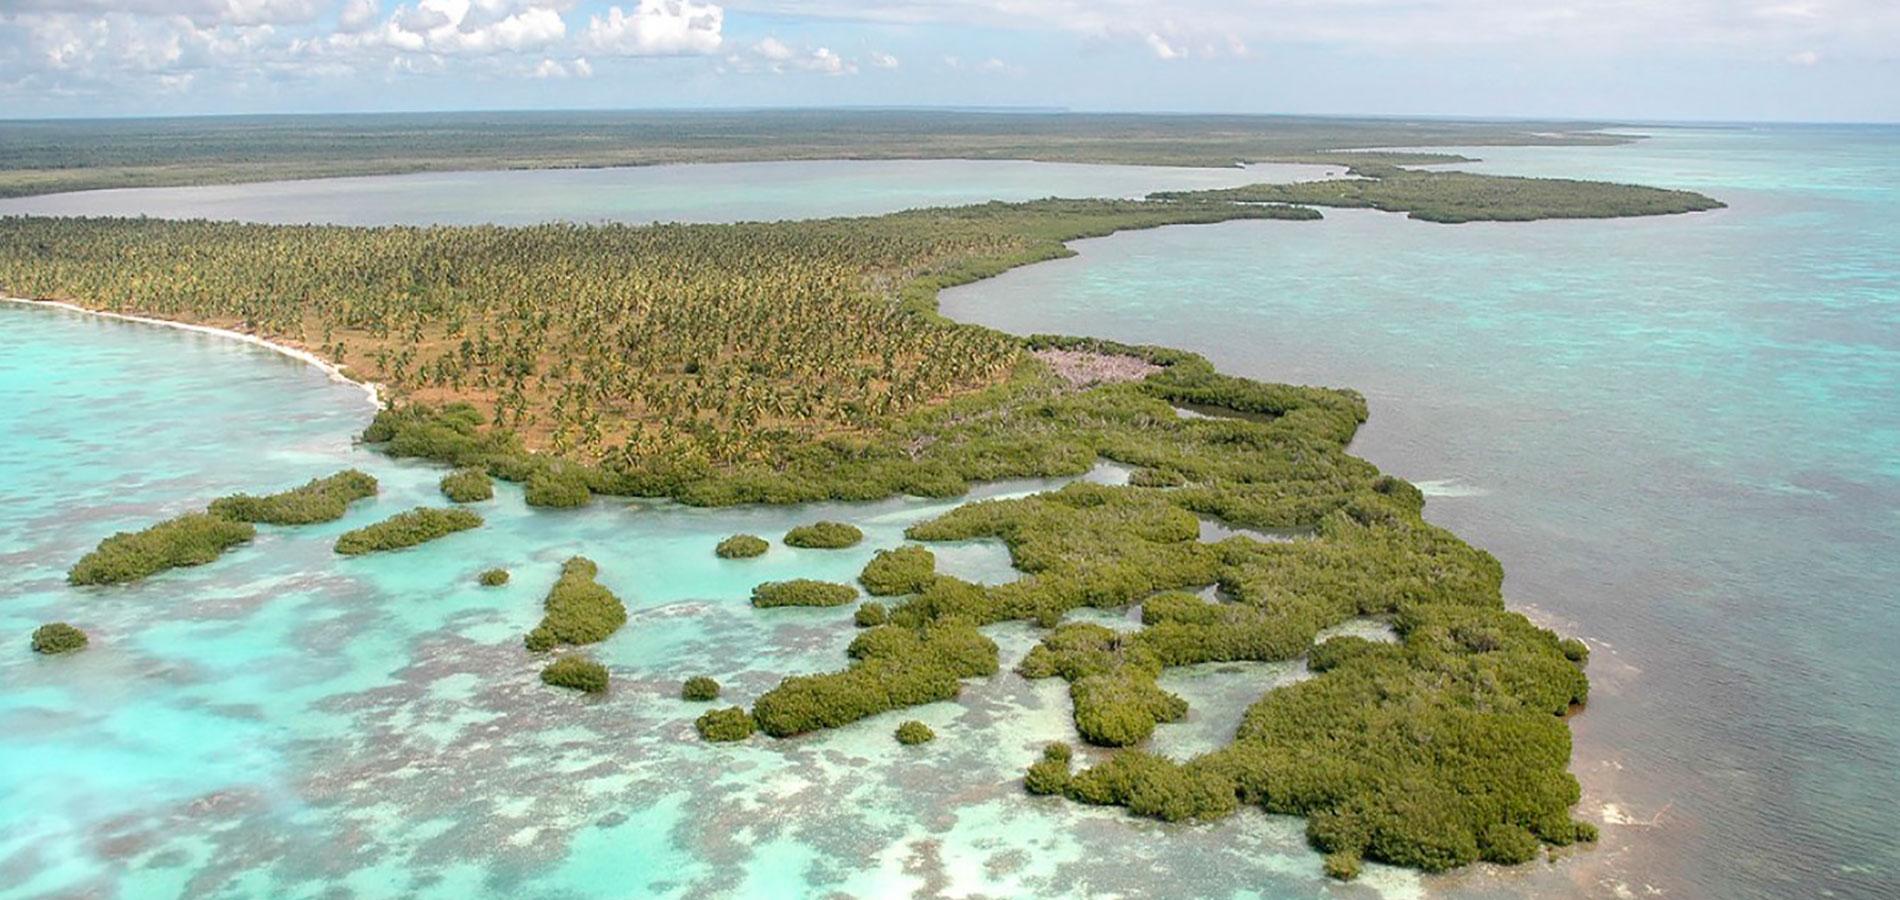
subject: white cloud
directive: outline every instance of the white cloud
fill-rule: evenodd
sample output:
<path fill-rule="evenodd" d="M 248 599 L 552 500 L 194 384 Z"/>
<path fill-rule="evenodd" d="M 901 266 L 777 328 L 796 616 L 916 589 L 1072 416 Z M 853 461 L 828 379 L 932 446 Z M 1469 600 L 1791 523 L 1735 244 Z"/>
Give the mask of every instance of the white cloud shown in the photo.
<path fill-rule="evenodd" d="M 1823 60 L 1821 54 L 1813 50 L 1805 50 L 1788 55 L 1785 60 L 1794 65 L 1806 67 L 1817 65 Z"/>
<path fill-rule="evenodd" d="M 529 73 L 532 78 L 545 79 L 588 78 L 593 74 L 592 67 L 585 58 L 577 58 L 565 63 L 549 58 L 543 58 Z"/>
<path fill-rule="evenodd" d="M 347 0 L 339 14 L 338 21 L 340 30 L 347 33 L 356 33 L 366 30 L 373 25 L 380 11 L 380 0 Z"/>
<path fill-rule="evenodd" d="M 889 53 L 881 51 L 874 51 L 868 56 L 870 64 L 877 68 L 890 69 L 897 69 L 900 65 L 900 60 L 895 56 Z"/>
<path fill-rule="evenodd" d="M 1171 45 L 1159 34 L 1151 32 L 1146 35 L 1145 41 L 1150 49 L 1158 59 L 1169 60 L 1181 58 L 1185 53 Z"/>
<path fill-rule="evenodd" d="M 754 50 L 757 54 L 767 60 L 775 62 L 782 62 L 790 60 L 794 55 L 794 51 L 788 46 L 774 37 L 768 36 L 755 45 Z"/>
<path fill-rule="evenodd" d="M 641 0 L 629 14 L 617 6 L 610 7 L 605 17 L 591 16 L 581 43 L 594 52 L 628 56 L 646 56 L 708 54 L 716 52 L 722 46 L 724 10 L 718 5 L 687 0 Z"/>

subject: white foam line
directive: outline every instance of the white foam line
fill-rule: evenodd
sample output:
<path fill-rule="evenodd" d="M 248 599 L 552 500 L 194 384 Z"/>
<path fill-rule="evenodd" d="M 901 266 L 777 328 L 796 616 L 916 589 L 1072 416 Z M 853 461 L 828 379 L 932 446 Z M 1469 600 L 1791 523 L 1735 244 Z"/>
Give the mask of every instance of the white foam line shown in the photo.
<path fill-rule="evenodd" d="M 0 300 L 38 307 L 53 307 L 88 315 L 178 329 L 232 339 L 259 346 L 296 359 L 317 368 L 333 380 L 361 388 L 372 405 L 380 409 L 384 406 L 378 384 L 354 380 L 344 374 L 340 367 L 306 350 L 270 341 L 254 335 L 232 330 L 143 316 L 90 309 L 62 301 L 31 299 L 0 295 Z"/>

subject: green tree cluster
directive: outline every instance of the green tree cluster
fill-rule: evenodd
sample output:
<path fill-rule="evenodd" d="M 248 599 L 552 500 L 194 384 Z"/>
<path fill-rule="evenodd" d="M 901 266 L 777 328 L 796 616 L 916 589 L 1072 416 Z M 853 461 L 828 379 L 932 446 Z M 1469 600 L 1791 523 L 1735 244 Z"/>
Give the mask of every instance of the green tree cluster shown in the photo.
<path fill-rule="evenodd" d="M 737 534 L 722 540 L 715 548 L 715 554 L 721 559 L 738 559 L 753 558 L 764 554 L 769 548 L 768 542 L 761 538 L 750 534 Z"/>
<path fill-rule="evenodd" d="M 599 662 L 579 656 L 569 656 L 559 657 L 543 669 L 540 677 L 544 683 L 554 686 L 568 688 L 588 693 L 604 693 L 609 687 L 609 671 Z"/>
<path fill-rule="evenodd" d="M 561 644 L 580 645 L 602 641 L 619 629 L 627 620 L 627 612 L 619 598 L 597 581 L 598 566 L 586 557 L 575 556 L 565 562 L 561 574 L 545 598 L 544 618 L 524 637 L 527 649 L 538 652 L 552 649 Z"/>
<path fill-rule="evenodd" d="M 301 525 L 333 521 L 342 518 L 351 502 L 375 496 L 379 487 L 376 478 L 357 470 L 351 469 L 327 477 L 315 479 L 297 488 L 265 496 L 256 496 L 242 493 L 219 498 L 211 503 L 208 510 L 212 515 L 238 522 L 279 525 Z"/>
<path fill-rule="evenodd" d="M 31 636 L 31 649 L 38 654 L 53 655 L 74 652 L 88 645 L 88 637 L 81 629 L 63 622 L 45 624 L 35 629 Z"/>
<path fill-rule="evenodd" d="M 760 584 L 752 590 L 751 604 L 757 608 L 768 608 L 790 606 L 817 607 L 833 607 L 847 604 L 857 599 L 858 593 L 856 589 L 848 585 L 809 579 L 795 579 Z"/>
<path fill-rule="evenodd" d="M 487 472 L 479 468 L 467 467 L 452 471 L 441 478 L 439 484 L 440 490 L 451 501 L 457 503 L 472 503 L 492 499 L 494 495 L 493 482 Z"/>
<path fill-rule="evenodd" d="M 343 533 L 335 543 L 335 552 L 344 555 L 356 555 L 408 548 L 441 538 L 451 534 L 481 526 L 484 520 L 478 515 L 463 509 L 418 507 L 373 524 Z"/>
<path fill-rule="evenodd" d="M 782 541 L 788 546 L 817 549 L 840 549 L 855 545 L 863 539 L 863 531 L 849 524 L 830 521 L 821 521 L 814 523 L 795 527 L 787 532 Z"/>

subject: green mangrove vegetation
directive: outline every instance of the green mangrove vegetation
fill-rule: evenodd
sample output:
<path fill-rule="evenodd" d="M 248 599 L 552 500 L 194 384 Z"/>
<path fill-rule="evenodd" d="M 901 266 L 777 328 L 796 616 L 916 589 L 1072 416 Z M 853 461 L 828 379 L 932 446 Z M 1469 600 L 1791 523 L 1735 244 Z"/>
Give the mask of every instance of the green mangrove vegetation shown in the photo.
<path fill-rule="evenodd" d="M 1002 663 L 983 626 L 1022 621 L 1045 630 L 1017 670 L 1067 682 L 1076 734 L 1113 751 L 1084 769 L 1066 744 L 1051 744 L 1025 774 L 1026 790 L 1171 821 L 1215 820 L 1245 806 L 1307 817 L 1309 839 L 1341 876 L 1370 859 L 1435 871 L 1482 859 L 1508 863 L 1594 834 L 1569 814 L 1578 797 L 1565 716 L 1587 699 L 1587 650 L 1505 609 L 1497 560 L 1422 519 L 1423 494 L 1345 451 L 1368 410 L 1357 392 L 1228 377 L 1194 353 L 1083 338 L 1015 337 L 943 320 L 934 309 L 937 290 L 1070 252 L 1063 241 L 1122 229 L 1245 218 L 1314 219 L 1307 208 L 1199 196 L 1167 201 L 1050 201 L 909 212 L 865 219 L 713 226 L 358 229 L 104 220 L 0 219 L 0 289 L 249 330 L 301 343 L 390 388 L 391 400 L 363 436 L 392 456 L 428 459 L 525 485 L 529 503 L 569 507 L 597 495 L 668 498 L 699 506 L 961 496 L 976 481 L 1080 476 L 1105 459 L 1139 472 L 1126 486 L 1080 482 L 1032 496 L 967 503 L 906 530 L 911 542 L 1000 540 L 1023 578 L 987 586 L 940 574 L 923 545 L 878 553 L 858 578 L 882 603 L 862 603 L 843 669 L 785 678 L 751 706 L 708 710 L 695 723 L 705 740 L 788 737 L 958 696 L 965 679 L 994 677 Z M 1303 659 L 1313 677 L 1261 696 L 1227 746 L 1177 761 L 1141 749 L 1156 730 L 1188 713 L 1187 702 L 1159 686 L 1166 669 L 1198 663 Z M 531 651 L 603 640 L 626 622 L 626 609 L 576 556 L 548 594 L 546 616 L 524 639 Z M 1481 192 L 1518 191 L 1517 206 L 1573 201 L 1564 185 L 1470 185 L 1432 173 L 1388 172 L 1341 190 L 1438 193 L 1438 207 L 1404 200 L 1425 217 L 1503 208 Z M 852 585 L 784 581 L 758 587 L 753 604 L 842 606 L 858 598 Z M 206 515 L 176 534 L 118 551 L 106 574 L 165 563 L 192 528 L 250 526 Z M 824 522 L 785 536 L 792 546 L 849 546 L 862 538 L 854 526 Z M 1076 610 L 1140 608 L 1142 626 L 1129 633 L 1065 620 Z M 1292 541 L 1201 540 L 1201 520 L 1299 535 Z M 1398 643 L 1317 636 L 1360 616 L 1391 623 Z"/>
<path fill-rule="evenodd" d="M 440 479 L 439 486 L 445 497 L 456 503 L 469 503 L 485 501 L 493 498 L 494 492 L 492 480 L 486 471 L 478 468 L 464 467 L 446 474 Z"/>
<path fill-rule="evenodd" d="M 85 648 L 89 641 L 88 637 L 81 629 L 64 622 L 43 624 L 33 631 L 30 642 L 31 648 L 36 654 L 55 655 L 73 652 Z"/>
<path fill-rule="evenodd" d="M 484 520 L 478 515 L 464 509 L 419 507 L 392 516 L 382 521 L 343 533 L 335 542 L 335 553 L 350 556 L 408 548 L 482 525 Z"/>
<path fill-rule="evenodd" d="M 935 556 L 921 545 L 907 545 L 891 550 L 879 550 L 861 572 L 859 580 L 867 593 L 873 596 L 894 596 L 918 593 L 927 588 L 935 578 Z"/>
<path fill-rule="evenodd" d="M 379 486 L 375 478 L 354 468 L 327 477 L 315 479 L 299 487 L 271 495 L 257 496 L 242 493 L 215 499 L 207 508 L 211 514 L 231 521 L 275 525 L 303 525 L 333 521 L 342 518 L 351 502 L 375 496 Z"/>
<path fill-rule="evenodd" d="M 915 720 L 908 720 L 898 726 L 894 736 L 899 743 L 905 745 L 915 745 L 933 741 L 936 737 L 935 732 L 925 723 Z"/>
<path fill-rule="evenodd" d="M 712 742 L 727 742 L 740 741 L 750 737 L 757 730 L 754 718 L 742 707 L 734 706 L 725 708 L 710 710 L 700 715 L 695 721 L 695 727 L 702 739 Z"/>
<path fill-rule="evenodd" d="M 794 579 L 785 581 L 769 582 L 756 586 L 752 592 L 751 603 L 755 608 L 768 608 L 790 606 L 817 607 L 833 607 L 848 604 L 857 599 L 858 593 L 856 589 L 848 585 L 809 579 Z"/>
<path fill-rule="evenodd" d="M 605 666 L 596 661 L 579 656 L 570 655 L 558 658 L 543 669 L 540 676 L 543 682 L 552 686 L 567 688 L 589 693 L 603 693 L 608 689 L 610 676 Z"/>
<path fill-rule="evenodd" d="M 492 568 L 482 572 L 478 577 L 479 583 L 484 586 L 493 587 L 505 585 L 509 582 L 511 576 L 508 570 L 501 568 Z"/>
<path fill-rule="evenodd" d="M 99 585 L 132 582 L 171 568 L 200 565 L 212 562 L 232 547 L 250 541 L 256 534 L 252 525 L 205 513 L 190 513 L 158 523 L 138 532 L 120 532 L 103 540 L 96 549 L 80 559 L 68 572 L 68 581 L 75 585 Z"/>
<path fill-rule="evenodd" d="M 830 521 L 822 521 L 795 527 L 787 532 L 782 541 L 788 546 L 812 549 L 841 549 L 856 545 L 863 539 L 863 532 L 854 525 Z"/>
<path fill-rule="evenodd" d="M 565 562 L 561 573 L 545 599 L 545 616 L 524 638 L 527 649 L 538 652 L 552 649 L 562 644 L 579 645 L 595 643 L 605 639 L 620 628 L 627 620 L 627 612 L 619 598 L 597 581 L 598 566 L 586 557 L 575 556 Z"/>
<path fill-rule="evenodd" d="M 757 557 L 764 554 L 769 548 L 769 543 L 762 538 L 748 534 L 737 534 L 721 540 L 715 549 L 715 554 L 721 559 L 741 559 Z"/>
<path fill-rule="evenodd" d="M 1423 171 L 1374 162 L 1355 164 L 1347 171 L 1354 178 L 1196 191 L 1157 192 L 1151 197 L 1164 200 L 1218 200 L 1365 208 L 1407 213 L 1411 218 L 1447 224 L 1481 221 L 1526 221 L 1557 218 L 1609 218 L 1674 214 L 1723 208 L 1726 204 L 1695 192 L 1595 181 L 1491 175 L 1452 171 Z"/>
<path fill-rule="evenodd" d="M 697 702 L 707 702 L 717 699 L 721 692 L 721 685 L 714 679 L 707 676 L 694 676 L 686 680 L 682 686 L 682 699 Z"/>

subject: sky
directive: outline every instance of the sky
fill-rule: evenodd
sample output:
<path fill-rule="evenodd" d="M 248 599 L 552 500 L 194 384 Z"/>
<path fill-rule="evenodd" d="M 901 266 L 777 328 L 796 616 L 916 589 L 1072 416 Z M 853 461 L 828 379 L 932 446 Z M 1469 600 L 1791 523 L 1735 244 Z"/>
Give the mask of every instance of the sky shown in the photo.
<path fill-rule="evenodd" d="M 420 110 L 829 106 L 1051 107 L 1084 110 L 1734 121 L 1900 121 L 1900 0 L 879 0 L 0 0 L 0 118 Z"/>

